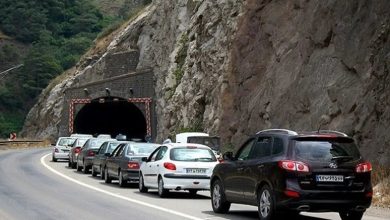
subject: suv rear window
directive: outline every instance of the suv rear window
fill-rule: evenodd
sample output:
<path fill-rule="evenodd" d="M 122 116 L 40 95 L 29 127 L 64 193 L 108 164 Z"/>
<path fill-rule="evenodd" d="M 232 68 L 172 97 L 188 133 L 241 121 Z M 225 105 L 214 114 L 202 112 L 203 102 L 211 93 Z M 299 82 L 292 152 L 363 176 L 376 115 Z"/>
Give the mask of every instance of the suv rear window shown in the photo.
<path fill-rule="evenodd" d="M 295 145 L 295 156 L 299 159 L 303 159 L 309 161 L 328 162 L 332 160 L 336 160 L 351 161 L 360 159 L 360 154 L 357 148 L 352 139 L 347 139 L 327 140 L 321 139 L 323 140 L 315 140 L 312 139 L 308 140 L 296 140 Z"/>

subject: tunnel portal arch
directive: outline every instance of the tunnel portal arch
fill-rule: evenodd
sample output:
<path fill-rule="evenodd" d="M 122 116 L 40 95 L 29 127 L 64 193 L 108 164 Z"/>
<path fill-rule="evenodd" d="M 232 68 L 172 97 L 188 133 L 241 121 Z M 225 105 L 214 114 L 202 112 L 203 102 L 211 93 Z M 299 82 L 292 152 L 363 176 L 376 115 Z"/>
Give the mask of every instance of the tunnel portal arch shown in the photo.
<path fill-rule="evenodd" d="M 122 134 L 126 135 L 128 140 L 135 139 L 145 140 L 146 137 L 151 135 L 150 126 L 150 106 L 149 108 L 150 99 L 134 98 L 126 99 L 118 97 L 102 97 L 91 100 L 87 99 L 72 101 L 73 105 L 80 104 L 84 104 L 74 117 L 70 126 L 70 133 L 101 134 L 109 134 L 113 137 L 119 134 Z M 71 112 L 74 112 L 74 106 L 71 106 Z"/>

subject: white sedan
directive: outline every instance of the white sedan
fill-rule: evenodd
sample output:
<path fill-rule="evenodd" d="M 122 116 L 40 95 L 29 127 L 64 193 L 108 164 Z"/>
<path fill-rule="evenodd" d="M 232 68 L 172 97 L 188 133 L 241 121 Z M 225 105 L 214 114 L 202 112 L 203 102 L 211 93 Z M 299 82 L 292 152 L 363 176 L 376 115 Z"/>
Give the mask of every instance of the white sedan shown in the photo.
<path fill-rule="evenodd" d="M 147 192 L 149 188 L 157 188 L 160 197 L 164 197 L 168 194 L 169 190 L 188 190 L 192 195 L 196 194 L 198 190 L 210 190 L 210 177 L 215 166 L 215 165 L 219 163 L 211 149 L 204 145 L 189 143 L 168 143 L 159 147 L 154 151 L 150 155 L 148 158 L 144 158 L 140 168 L 139 187 L 140 192 Z"/>

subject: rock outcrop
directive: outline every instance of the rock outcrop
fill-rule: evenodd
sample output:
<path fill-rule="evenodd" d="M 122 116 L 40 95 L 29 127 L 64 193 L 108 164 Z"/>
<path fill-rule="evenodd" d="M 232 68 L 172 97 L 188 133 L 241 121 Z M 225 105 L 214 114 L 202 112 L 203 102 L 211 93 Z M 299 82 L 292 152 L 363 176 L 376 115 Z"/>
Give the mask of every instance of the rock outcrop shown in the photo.
<path fill-rule="evenodd" d="M 388 132 L 390 121 L 390 81 L 389 77 L 390 59 L 390 1 L 385 0 L 365 1 L 308 1 L 302 0 L 282 1 L 260 0 L 181 0 L 171 1 L 155 0 L 145 10 L 114 38 L 101 57 L 92 60 L 84 59 L 70 76 L 44 93 L 27 118 L 23 133 L 28 136 L 55 137 L 61 111 L 62 93 L 67 87 L 99 78 L 106 61 L 104 57 L 109 54 L 132 50 L 139 51 L 138 69 L 152 68 L 155 76 L 158 123 L 158 140 L 181 130 L 200 130 L 221 136 L 224 146 L 238 146 L 250 135 L 264 128 L 285 128 L 297 130 L 317 130 L 322 119 L 322 128 L 339 130 L 353 136 L 358 142 L 364 155 L 368 158 L 384 164 L 390 164 L 390 136 Z"/>

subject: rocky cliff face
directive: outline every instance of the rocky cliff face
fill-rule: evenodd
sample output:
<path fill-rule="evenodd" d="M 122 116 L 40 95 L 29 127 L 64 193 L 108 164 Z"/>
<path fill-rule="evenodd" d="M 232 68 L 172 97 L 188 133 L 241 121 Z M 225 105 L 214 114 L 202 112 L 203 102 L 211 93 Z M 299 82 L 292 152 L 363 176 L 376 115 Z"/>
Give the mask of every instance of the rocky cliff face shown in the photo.
<path fill-rule="evenodd" d="M 343 131 L 355 137 L 361 146 L 361 151 L 371 159 L 375 158 L 382 163 L 390 163 L 390 136 L 387 132 L 390 122 L 389 56 L 390 2 L 386 0 L 366 1 L 315 1 L 295 0 L 291 1 L 249 0 L 245 1 L 231 0 L 177 0 L 174 5 L 171 1 L 155 0 L 143 13 L 116 36 L 101 56 L 93 60 L 84 60 L 69 77 L 44 93 L 27 118 L 24 130 L 25 135 L 45 137 L 55 135 L 61 109 L 62 92 L 65 88 L 94 79 L 98 79 L 105 64 L 105 54 L 132 50 L 139 50 L 138 70 L 150 66 L 155 74 L 158 123 L 158 140 L 181 130 L 201 130 L 222 136 L 224 145 L 239 145 L 250 135 L 264 128 L 286 128 L 298 130 L 317 130 L 321 120 L 323 129 L 333 129 Z"/>

